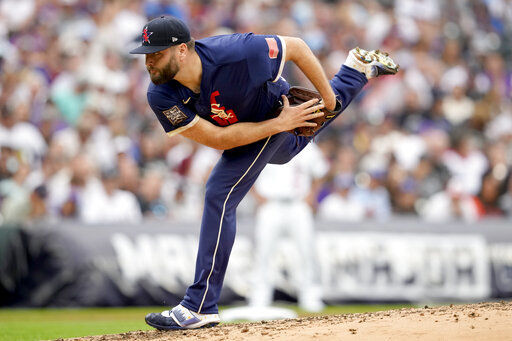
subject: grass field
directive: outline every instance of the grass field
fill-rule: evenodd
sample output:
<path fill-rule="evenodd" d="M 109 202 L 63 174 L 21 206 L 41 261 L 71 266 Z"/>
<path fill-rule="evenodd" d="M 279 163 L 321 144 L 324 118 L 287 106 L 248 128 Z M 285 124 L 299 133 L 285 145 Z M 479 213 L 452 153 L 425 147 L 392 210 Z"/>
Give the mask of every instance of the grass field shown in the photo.
<path fill-rule="evenodd" d="M 162 307 L 130 307 L 128 308 L 98 308 L 76 309 L 0 309 L 0 340 L 18 341 L 25 340 L 46 340 L 94 335 L 121 333 L 131 331 L 153 329 L 145 324 L 144 317 L 147 313 L 166 310 Z M 367 312 L 410 307 L 410 305 L 346 305 L 328 307 L 320 314 L 337 314 Z M 292 305 L 283 307 L 292 309 L 298 312 L 299 316 L 308 316 Z"/>

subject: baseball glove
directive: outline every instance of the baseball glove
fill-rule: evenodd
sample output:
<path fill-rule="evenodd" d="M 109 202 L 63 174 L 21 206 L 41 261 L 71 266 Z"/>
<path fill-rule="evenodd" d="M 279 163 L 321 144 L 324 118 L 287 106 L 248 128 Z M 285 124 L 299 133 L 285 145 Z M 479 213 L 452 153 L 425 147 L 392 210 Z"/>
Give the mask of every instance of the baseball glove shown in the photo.
<path fill-rule="evenodd" d="M 337 99 L 336 107 L 333 111 L 326 109 L 321 109 L 324 113 L 324 115 L 309 121 L 318 124 L 314 127 L 299 127 L 295 129 L 291 132 L 298 136 L 312 136 L 328 121 L 337 116 L 341 111 L 341 102 Z M 296 86 L 291 87 L 287 96 L 291 107 L 292 106 L 299 105 L 310 100 L 315 98 L 322 99 L 321 95 L 316 91 L 312 90 L 302 87 Z M 278 114 L 282 110 L 282 106 L 278 110 Z"/>

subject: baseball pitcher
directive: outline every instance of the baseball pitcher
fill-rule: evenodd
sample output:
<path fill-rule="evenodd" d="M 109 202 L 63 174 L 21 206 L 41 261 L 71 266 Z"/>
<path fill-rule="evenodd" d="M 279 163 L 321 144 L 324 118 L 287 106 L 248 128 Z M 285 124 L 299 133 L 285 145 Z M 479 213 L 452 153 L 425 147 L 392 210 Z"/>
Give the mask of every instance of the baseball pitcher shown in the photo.
<path fill-rule="evenodd" d="M 191 36 L 188 27 L 177 18 L 161 16 L 148 22 L 142 29 L 142 45 L 130 52 L 136 54 L 145 54 L 145 63 L 152 81 L 147 92 L 148 101 L 168 136 L 180 134 L 201 144 L 224 151 L 207 181 L 194 283 L 189 286 L 181 303 L 170 310 L 146 315 L 146 323 L 158 329 L 181 329 L 213 326 L 219 323 L 217 305 L 236 231 L 236 207 L 251 187 L 266 164 L 284 164 L 290 160 L 344 110 L 370 79 L 385 74 L 395 74 L 399 68 L 387 55 L 378 51 L 366 51 L 358 48 L 351 50 L 347 59 L 333 79 L 329 82 L 319 62 L 307 45 L 299 38 L 274 35 L 236 34 L 210 37 L 196 41 Z M 292 87 L 280 76 L 286 61 L 293 61 L 312 83 L 318 92 Z"/>

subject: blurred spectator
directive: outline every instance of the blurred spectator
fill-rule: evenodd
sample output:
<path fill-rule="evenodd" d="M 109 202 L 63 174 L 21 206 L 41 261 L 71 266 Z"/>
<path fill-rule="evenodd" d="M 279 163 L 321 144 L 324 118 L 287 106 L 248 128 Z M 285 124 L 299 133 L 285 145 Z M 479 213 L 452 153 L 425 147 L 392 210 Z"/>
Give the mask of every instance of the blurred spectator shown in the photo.
<path fill-rule="evenodd" d="M 72 126 L 76 126 L 80 119 L 88 100 L 88 85 L 83 76 L 76 76 L 68 71 L 67 69 L 64 69 L 55 80 L 53 83 L 51 93 L 51 99 L 55 104 L 65 121 Z M 78 56 L 67 56 L 67 60 L 65 61 L 65 65 L 72 64 L 68 68 L 79 68 L 82 61 Z M 77 72 L 79 70 L 71 70 Z"/>
<path fill-rule="evenodd" d="M 461 86 L 455 86 L 452 90 L 451 94 L 443 99 L 442 106 L 443 113 L 447 120 L 454 126 L 460 125 L 471 118 L 473 114 L 474 110 L 474 102 L 470 98 L 466 96 L 465 89 Z"/>
<path fill-rule="evenodd" d="M 291 274 L 299 305 L 303 310 L 313 312 L 321 311 L 324 307 L 321 297 L 320 284 L 315 282 L 316 254 L 314 240 L 314 226 L 313 207 L 318 189 L 318 181 L 328 172 L 328 165 L 317 145 L 310 144 L 295 158 L 284 165 L 267 165 L 256 182 L 253 190 L 253 194 L 260 204 L 256 216 L 255 231 L 256 247 L 255 256 L 257 265 L 254 272 L 253 286 L 249 301 L 250 306 L 265 307 L 270 306 L 273 300 L 273 292 L 276 284 L 274 260 L 281 241 L 285 239 L 292 242 L 293 248 L 291 252 L 296 253 L 295 261 L 288 270 Z"/>
<path fill-rule="evenodd" d="M 506 192 L 500 197 L 499 202 L 501 210 L 506 214 L 509 219 L 512 218 L 512 176 L 510 176 L 507 181 Z"/>
<path fill-rule="evenodd" d="M 420 161 L 417 167 L 412 172 L 415 181 L 418 185 L 418 194 L 420 198 L 427 198 L 440 191 L 445 187 L 449 176 L 448 171 L 445 166 L 425 155 Z"/>
<path fill-rule="evenodd" d="M 22 223 L 28 219 L 30 215 L 30 190 L 25 185 L 25 181 L 29 173 L 29 167 L 27 164 L 15 159 L 10 159 L 10 170 L 13 174 L 12 178 L 8 178 L 0 181 L 0 195 L 2 198 L 0 212 L 2 216 L 2 222 L 8 224 Z"/>
<path fill-rule="evenodd" d="M 446 151 L 443 156 L 443 161 L 450 173 L 452 179 L 461 183 L 464 191 L 468 194 L 475 194 L 479 191 L 481 184 L 481 178 L 487 167 L 488 162 L 484 155 L 478 148 L 476 138 L 468 133 L 463 133 L 459 136 L 454 136 L 454 149 Z"/>
<path fill-rule="evenodd" d="M 110 169 L 101 172 L 101 182 L 94 181 L 89 183 L 83 192 L 80 199 L 81 203 L 80 218 L 84 223 L 114 223 L 123 222 L 138 223 L 142 218 L 140 207 L 134 194 L 127 191 L 120 190 L 118 186 L 118 174 L 117 170 Z"/>
<path fill-rule="evenodd" d="M 45 185 L 40 185 L 33 190 L 30 195 L 30 211 L 29 216 L 31 220 L 40 222 L 48 217 L 48 213 L 45 200 L 47 196 L 47 191 Z"/>
<path fill-rule="evenodd" d="M 97 185 L 97 180 L 95 176 L 95 169 L 89 157 L 84 154 L 79 154 L 72 159 L 69 168 L 66 169 L 64 174 L 61 178 L 57 189 L 62 197 L 60 201 L 54 203 L 54 207 L 63 217 L 79 219 L 83 207 L 88 207 L 89 203 L 86 203 L 87 198 L 83 198 L 84 193 L 87 189 Z"/>
<path fill-rule="evenodd" d="M 318 208 L 318 217 L 325 220 L 342 222 L 343 221 L 350 221 L 354 222 L 363 220 L 365 216 L 365 208 L 362 202 L 356 200 L 352 194 L 353 184 L 354 186 L 353 179 L 350 175 L 339 175 L 334 180 L 334 191 L 321 201 Z"/>
<path fill-rule="evenodd" d="M 145 216 L 154 217 L 197 219 L 201 211 L 204 181 L 218 157 L 218 152 L 197 146 L 179 137 L 166 138 L 147 105 L 146 92 L 149 81 L 143 60 L 127 54 L 131 45 L 138 45 L 141 27 L 150 19 L 161 14 L 177 15 L 189 24 L 196 39 L 216 34 L 251 31 L 262 34 L 273 33 L 302 37 L 316 53 L 328 76 L 332 77 L 350 49 L 357 45 L 369 49 L 381 48 L 390 52 L 402 66 L 399 74 L 368 85 L 350 108 L 315 140 L 333 163 L 318 198 L 322 207 L 335 200 L 352 203 L 352 195 L 363 197 L 376 191 L 358 186 L 366 183 L 383 193 L 387 191 L 392 214 L 425 214 L 423 209 L 435 202 L 447 202 L 447 217 L 466 219 L 475 212 L 510 214 L 506 182 L 511 173 L 512 159 L 512 21 L 510 1 L 470 1 L 408 0 L 386 1 L 201 1 L 197 2 L 141 1 L 61 1 L 5 0 L 0 2 L 0 176 L 4 187 L 15 191 L 2 193 L 2 209 L 20 214 L 18 221 L 29 221 L 31 213 L 14 203 L 33 199 L 37 216 L 79 219 L 85 204 L 81 198 L 93 187 L 104 188 L 95 172 L 102 169 L 119 169 L 118 189 L 139 199 Z M 293 84 L 312 87 L 295 65 L 285 66 L 283 76 Z M 377 218 L 376 209 L 366 205 L 363 216 Z M 462 202 L 479 202 L 480 210 L 473 205 L 466 216 Z M 28 173 L 23 181 L 18 169 L 27 166 Z M 344 180 L 355 179 L 348 189 Z M 250 212 L 251 206 L 239 210 Z"/>
<path fill-rule="evenodd" d="M 505 193 L 507 184 L 506 177 L 498 178 L 493 171 L 488 171 L 483 176 L 481 189 L 476 199 L 476 203 L 478 206 L 479 212 L 481 217 L 498 217 L 503 216 L 504 212 L 500 206 L 499 201 L 500 197 Z"/>
<path fill-rule="evenodd" d="M 161 196 L 161 190 L 163 183 L 163 176 L 159 171 L 153 170 L 155 171 L 147 171 L 141 180 L 138 200 L 140 205 L 142 214 L 146 217 L 155 218 L 165 218 L 168 214 L 168 209 Z"/>
<path fill-rule="evenodd" d="M 385 177 L 385 172 L 381 170 L 373 170 L 369 172 L 362 172 L 356 175 L 356 182 L 357 186 L 352 193 L 352 199 L 357 202 L 358 202 L 363 206 L 365 211 L 364 214 L 365 218 L 369 219 L 373 219 L 381 221 L 389 219 L 391 215 L 391 205 L 388 191 L 383 185 Z"/>
<path fill-rule="evenodd" d="M 1 113 L 2 117 L 1 123 L 3 129 L 0 129 L 0 139 L 3 143 L 8 144 L 14 149 L 19 151 L 32 163 L 36 163 L 44 154 L 47 148 L 46 143 L 40 131 L 32 123 L 28 122 L 30 117 L 29 112 L 29 106 L 25 103 L 19 103 L 14 106 L 8 106 L 3 108 Z"/>
<path fill-rule="evenodd" d="M 418 189 L 418 184 L 411 173 L 405 169 L 393 158 L 389 165 L 386 180 L 386 186 L 390 194 L 394 211 L 395 213 L 404 214 L 411 214 L 415 212 L 415 203 L 419 196 Z"/>
<path fill-rule="evenodd" d="M 139 189 L 144 187 L 140 185 L 140 170 L 135 160 L 130 156 L 126 153 L 119 153 L 118 156 L 119 183 L 119 188 L 123 190 L 132 192 L 133 193 L 138 193 Z"/>
<path fill-rule="evenodd" d="M 459 219 L 467 222 L 471 222 L 475 221 L 481 217 L 482 213 L 476 198 L 463 190 L 463 184 L 452 179 L 445 189 L 431 196 L 424 201 L 418 203 L 418 210 L 420 217 L 428 221 L 437 222 L 451 221 Z"/>
<path fill-rule="evenodd" d="M 11 178 L 16 169 L 18 163 L 15 150 L 9 145 L 2 144 L 0 152 L 0 180 L 3 180 Z"/>

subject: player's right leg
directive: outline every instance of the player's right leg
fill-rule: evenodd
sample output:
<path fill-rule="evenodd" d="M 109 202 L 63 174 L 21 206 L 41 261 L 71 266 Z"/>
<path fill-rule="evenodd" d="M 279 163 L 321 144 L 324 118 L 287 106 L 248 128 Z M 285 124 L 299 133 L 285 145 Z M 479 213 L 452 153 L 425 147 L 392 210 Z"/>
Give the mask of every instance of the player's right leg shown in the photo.
<path fill-rule="evenodd" d="M 188 287 L 186 294 L 180 305 L 161 313 L 151 313 L 146 316 L 146 323 L 158 329 L 164 330 L 175 329 L 192 329 L 213 326 L 219 323 L 217 303 L 219 299 L 230 254 L 234 242 L 236 231 L 236 209 L 239 203 L 246 194 L 262 170 L 289 134 L 281 133 L 249 145 L 225 151 L 217 164 L 212 171 L 206 186 L 205 200 L 195 272 L 194 283 Z"/>

